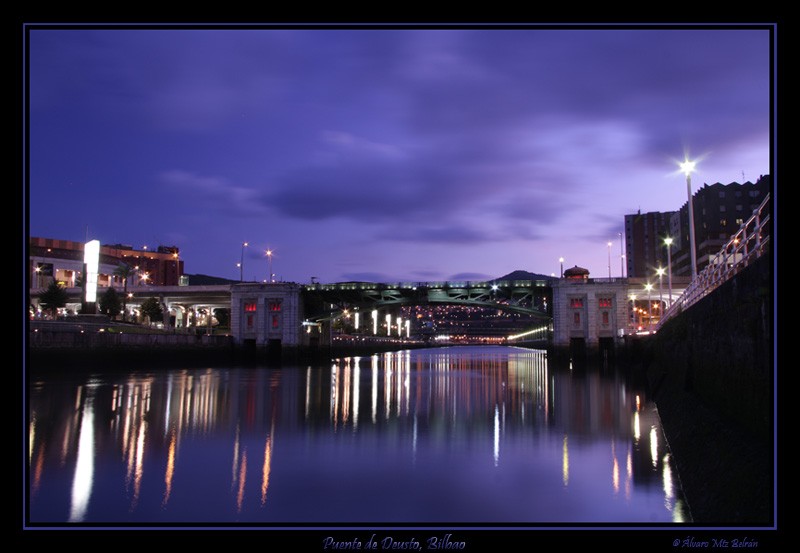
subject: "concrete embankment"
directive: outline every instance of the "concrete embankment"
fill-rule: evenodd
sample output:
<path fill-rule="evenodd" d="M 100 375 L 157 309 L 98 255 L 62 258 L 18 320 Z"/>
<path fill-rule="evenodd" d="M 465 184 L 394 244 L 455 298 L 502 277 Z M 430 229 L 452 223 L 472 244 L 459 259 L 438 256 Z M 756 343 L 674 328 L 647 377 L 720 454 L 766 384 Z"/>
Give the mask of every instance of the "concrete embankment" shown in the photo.
<path fill-rule="evenodd" d="M 769 525 L 773 524 L 775 491 L 774 478 L 774 370 L 771 260 L 765 255 L 762 260 L 748 268 L 664 326 L 657 334 L 643 341 L 636 357 L 649 385 L 651 396 L 655 401 L 695 522 L 726 525 Z"/>

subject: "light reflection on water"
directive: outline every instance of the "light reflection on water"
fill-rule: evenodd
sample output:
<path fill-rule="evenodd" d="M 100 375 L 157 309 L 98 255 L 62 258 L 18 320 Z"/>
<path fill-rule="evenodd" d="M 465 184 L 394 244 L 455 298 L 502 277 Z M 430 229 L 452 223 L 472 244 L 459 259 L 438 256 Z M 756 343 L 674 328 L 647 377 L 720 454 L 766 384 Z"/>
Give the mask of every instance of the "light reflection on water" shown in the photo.
<path fill-rule="evenodd" d="M 327 367 L 242 368 L 156 371 L 86 377 L 40 376 L 31 385 L 28 431 L 30 523 L 95 522 L 147 523 L 228 522 L 281 523 L 371 522 L 624 523 L 685 522 L 689 517 L 655 408 L 624 375 L 614 371 L 551 369 L 543 351 L 487 346 L 407 351 L 338 360 Z"/>

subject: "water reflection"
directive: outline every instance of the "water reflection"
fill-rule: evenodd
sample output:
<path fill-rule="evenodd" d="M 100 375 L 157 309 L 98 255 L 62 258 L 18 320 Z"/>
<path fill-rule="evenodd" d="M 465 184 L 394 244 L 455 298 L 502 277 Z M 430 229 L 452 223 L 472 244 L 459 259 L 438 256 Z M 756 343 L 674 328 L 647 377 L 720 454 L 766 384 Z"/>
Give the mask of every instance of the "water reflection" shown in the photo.
<path fill-rule="evenodd" d="M 501 347 L 459 348 L 399 352 L 341 359 L 324 368 L 174 370 L 87 378 L 42 378 L 32 384 L 29 403 L 28 450 L 31 522 L 390 522 L 683 522 L 689 518 L 655 409 L 620 372 L 553 370 L 543 351 Z"/>

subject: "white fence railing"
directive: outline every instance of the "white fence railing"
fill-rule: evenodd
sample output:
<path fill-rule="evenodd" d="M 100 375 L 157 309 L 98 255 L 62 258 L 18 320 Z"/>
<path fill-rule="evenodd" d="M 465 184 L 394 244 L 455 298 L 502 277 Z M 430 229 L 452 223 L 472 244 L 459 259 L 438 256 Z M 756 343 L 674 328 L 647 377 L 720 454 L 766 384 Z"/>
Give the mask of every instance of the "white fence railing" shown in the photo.
<path fill-rule="evenodd" d="M 668 307 L 658 324 L 659 328 L 666 321 L 694 304 L 760 257 L 766 251 L 770 240 L 769 225 L 771 217 L 770 200 L 770 193 L 764 200 L 749 219 L 741 225 L 740 229 L 731 238 L 700 274 L 690 284 L 679 298 Z"/>

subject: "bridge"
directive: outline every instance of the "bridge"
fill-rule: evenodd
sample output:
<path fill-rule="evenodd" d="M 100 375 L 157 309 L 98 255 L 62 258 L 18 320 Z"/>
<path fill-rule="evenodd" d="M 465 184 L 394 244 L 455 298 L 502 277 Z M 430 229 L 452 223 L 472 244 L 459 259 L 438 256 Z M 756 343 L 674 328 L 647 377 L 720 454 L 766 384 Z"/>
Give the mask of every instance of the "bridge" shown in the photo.
<path fill-rule="evenodd" d="M 415 282 L 383 283 L 357 282 L 303 285 L 302 289 L 307 299 L 307 319 L 315 321 L 326 320 L 337 317 L 346 308 L 375 309 L 399 307 L 409 305 L 450 304 L 489 308 L 526 315 L 546 320 L 552 319 L 547 312 L 547 302 L 552 293 L 550 280 L 494 280 L 473 282 L 469 281 Z"/>

